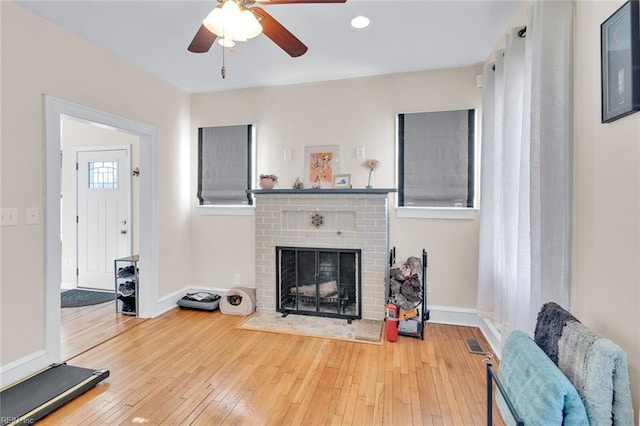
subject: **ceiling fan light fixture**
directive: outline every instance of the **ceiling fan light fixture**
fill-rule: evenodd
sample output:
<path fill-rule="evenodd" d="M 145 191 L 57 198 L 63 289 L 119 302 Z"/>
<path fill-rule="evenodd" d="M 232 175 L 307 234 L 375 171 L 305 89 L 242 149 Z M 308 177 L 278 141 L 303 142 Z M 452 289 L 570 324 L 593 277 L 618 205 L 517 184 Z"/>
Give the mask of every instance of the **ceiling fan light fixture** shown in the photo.
<path fill-rule="evenodd" d="M 203 25 L 211 32 L 221 37 L 224 32 L 224 24 L 221 7 L 219 6 L 212 10 L 209 14 L 203 21 Z"/>
<path fill-rule="evenodd" d="M 369 25 L 370 21 L 367 17 L 363 16 L 357 16 L 351 20 L 351 26 L 357 29 L 361 29 L 366 27 Z"/>
<path fill-rule="evenodd" d="M 241 12 L 240 18 L 238 21 L 241 31 L 247 39 L 253 38 L 259 35 L 263 30 L 262 26 L 258 21 L 255 15 L 248 9 L 246 9 Z"/>
<path fill-rule="evenodd" d="M 262 27 L 253 13 L 245 7 L 240 5 L 234 0 L 228 0 L 224 3 L 216 7 L 212 11 L 203 21 L 203 25 L 216 36 L 235 41 L 245 41 L 258 35 L 262 32 Z M 229 42 L 224 43 L 229 44 Z"/>
<path fill-rule="evenodd" d="M 219 38 L 218 39 L 218 44 L 219 44 L 224 47 L 229 48 L 234 47 L 235 45 L 235 43 L 233 39 L 225 37 L 221 37 Z"/>
<path fill-rule="evenodd" d="M 222 5 L 222 11 L 225 19 L 235 19 L 239 15 L 240 11 L 240 7 L 238 3 L 234 0 L 226 0 Z"/>

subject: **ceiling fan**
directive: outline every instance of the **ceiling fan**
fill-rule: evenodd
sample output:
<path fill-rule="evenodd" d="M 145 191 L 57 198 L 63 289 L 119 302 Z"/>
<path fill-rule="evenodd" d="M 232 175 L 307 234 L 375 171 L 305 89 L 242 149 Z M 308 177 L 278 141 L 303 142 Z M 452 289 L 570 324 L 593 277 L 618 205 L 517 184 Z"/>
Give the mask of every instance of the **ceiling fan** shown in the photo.
<path fill-rule="evenodd" d="M 236 41 L 243 41 L 256 36 L 262 32 L 293 58 L 303 55 L 307 50 L 307 46 L 303 43 L 274 18 L 260 7 L 251 7 L 256 3 L 267 5 L 272 4 L 337 3 L 344 3 L 348 0 L 217 0 L 219 4 L 214 9 L 204 20 L 187 50 L 196 53 L 204 53 L 209 51 L 216 39 L 224 47 L 233 47 Z"/>

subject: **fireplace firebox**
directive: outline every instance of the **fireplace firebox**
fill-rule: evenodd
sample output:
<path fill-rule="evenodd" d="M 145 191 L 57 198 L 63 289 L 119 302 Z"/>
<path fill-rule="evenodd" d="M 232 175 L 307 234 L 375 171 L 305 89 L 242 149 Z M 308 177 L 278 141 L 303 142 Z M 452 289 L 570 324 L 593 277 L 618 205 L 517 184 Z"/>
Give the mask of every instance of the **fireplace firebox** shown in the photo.
<path fill-rule="evenodd" d="M 276 283 L 276 297 L 277 305 L 276 310 L 285 314 L 291 313 L 340 318 L 351 319 L 361 319 L 361 262 L 360 249 L 346 249 L 287 247 L 277 246 L 276 251 L 277 272 Z"/>

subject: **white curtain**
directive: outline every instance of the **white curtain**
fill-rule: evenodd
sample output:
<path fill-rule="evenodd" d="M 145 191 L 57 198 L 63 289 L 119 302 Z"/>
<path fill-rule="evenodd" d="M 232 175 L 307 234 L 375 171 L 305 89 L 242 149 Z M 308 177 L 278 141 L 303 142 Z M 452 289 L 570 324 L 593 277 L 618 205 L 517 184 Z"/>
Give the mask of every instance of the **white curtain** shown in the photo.
<path fill-rule="evenodd" d="M 504 50 L 497 51 L 495 63 L 486 65 L 484 71 L 480 235 L 478 283 L 478 311 L 480 316 L 491 320 L 504 339 L 511 330 L 519 329 L 532 335 L 538 311 L 544 302 L 553 301 L 568 308 L 570 287 L 572 195 L 572 81 L 572 3 L 568 1 L 535 1 L 530 10 L 530 19 L 525 28 L 515 28 L 506 37 Z"/>

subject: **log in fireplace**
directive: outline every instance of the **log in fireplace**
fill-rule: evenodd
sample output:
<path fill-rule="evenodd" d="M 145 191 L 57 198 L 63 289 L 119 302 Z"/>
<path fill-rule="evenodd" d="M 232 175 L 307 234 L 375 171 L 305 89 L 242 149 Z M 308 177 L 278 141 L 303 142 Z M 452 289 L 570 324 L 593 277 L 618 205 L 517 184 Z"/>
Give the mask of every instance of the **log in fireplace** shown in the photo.
<path fill-rule="evenodd" d="M 291 313 L 350 319 L 361 319 L 361 265 L 359 249 L 346 249 L 287 247 L 277 246 L 276 251 L 277 273 L 276 290 L 277 311 L 286 314 Z"/>

